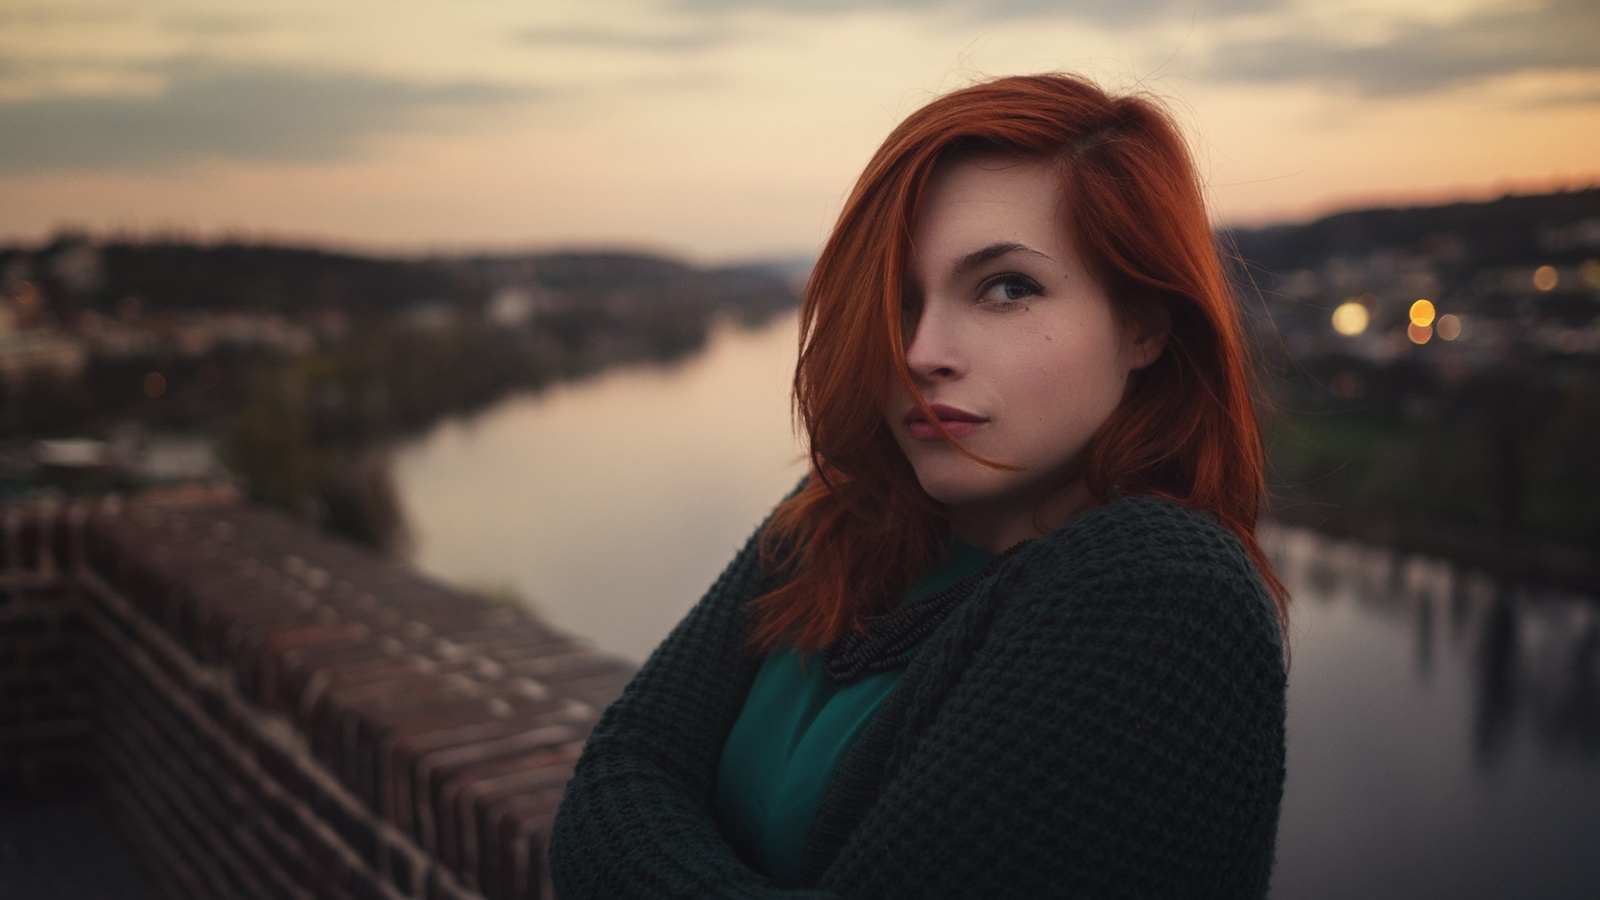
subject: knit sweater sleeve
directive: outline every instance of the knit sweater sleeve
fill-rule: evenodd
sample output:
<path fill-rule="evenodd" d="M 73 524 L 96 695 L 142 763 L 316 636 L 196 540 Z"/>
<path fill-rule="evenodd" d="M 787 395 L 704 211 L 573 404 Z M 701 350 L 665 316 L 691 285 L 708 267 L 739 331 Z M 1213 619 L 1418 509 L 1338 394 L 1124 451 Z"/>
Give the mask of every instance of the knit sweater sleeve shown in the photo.
<path fill-rule="evenodd" d="M 553 883 L 562 900 L 649 898 L 829 898 L 823 891 L 782 891 L 744 863 L 721 835 L 713 810 L 716 769 L 722 746 L 760 661 L 741 649 L 748 627 L 741 605 L 762 591 L 757 534 L 650 658 L 597 725 L 567 787 L 552 830 L 549 856 Z"/>
<path fill-rule="evenodd" d="M 854 897 L 1184 897 L 1237 898 L 1267 895 L 1284 774 L 1285 672 L 1275 617 L 1254 568 L 1230 534 L 1170 504 L 1135 501 L 1136 516 L 1094 511 L 1077 524 L 1075 541 L 1031 550 L 960 614 L 991 619 L 986 626 L 946 628 L 924 652 L 949 660 L 908 699 L 908 725 L 877 797 L 819 881 Z"/>

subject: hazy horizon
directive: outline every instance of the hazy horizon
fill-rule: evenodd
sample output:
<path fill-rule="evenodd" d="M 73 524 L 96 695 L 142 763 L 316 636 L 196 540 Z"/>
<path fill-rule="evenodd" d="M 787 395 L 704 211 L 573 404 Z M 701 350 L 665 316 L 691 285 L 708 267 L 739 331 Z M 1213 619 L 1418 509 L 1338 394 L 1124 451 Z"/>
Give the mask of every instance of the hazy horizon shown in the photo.
<path fill-rule="evenodd" d="M 484 244 L 406 246 L 377 244 L 353 239 L 322 239 L 314 236 L 220 229 L 212 233 L 155 228 L 140 232 L 91 229 L 67 222 L 35 238 L 0 237 L 0 248 L 37 248 L 64 237 L 84 237 L 95 243 L 160 244 L 186 244 L 196 246 L 243 246 L 306 250 L 371 258 L 396 260 L 461 257 L 503 257 L 578 254 L 647 256 L 709 268 L 767 265 L 794 267 L 813 264 L 821 248 L 711 259 L 697 258 L 666 245 L 552 242 L 545 244 L 495 246 Z M 1552 187 L 1544 191 L 1508 186 L 1492 191 L 1433 197 L 1374 199 L 1365 204 L 1338 206 L 1303 217 L 1247 223 L 1215 223 L 1215 228 L 1245 231 L 1303 225 L 1345 213 L 1382 209 L 1419 209 L 1462 203 L 1487 203 L 1510 198 L 1600 190 L 1600 177 L 1592 183 Z"/>

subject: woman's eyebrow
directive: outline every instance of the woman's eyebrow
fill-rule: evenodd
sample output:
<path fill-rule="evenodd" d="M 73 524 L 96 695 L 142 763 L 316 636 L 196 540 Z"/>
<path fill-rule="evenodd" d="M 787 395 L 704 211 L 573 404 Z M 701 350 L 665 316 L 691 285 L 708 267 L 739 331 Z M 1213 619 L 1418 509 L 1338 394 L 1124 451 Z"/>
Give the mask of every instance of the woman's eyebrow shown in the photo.
<path fill-rule="evenodd" d="M 1047 259 L 1048 255 L 1038 250 L 1016 242 L 998 242 L 967 254 L 956 261 L 951 271 L 952 277 L 959 277 L 991 261 L 1014 252 L 1021 252 Z"/>

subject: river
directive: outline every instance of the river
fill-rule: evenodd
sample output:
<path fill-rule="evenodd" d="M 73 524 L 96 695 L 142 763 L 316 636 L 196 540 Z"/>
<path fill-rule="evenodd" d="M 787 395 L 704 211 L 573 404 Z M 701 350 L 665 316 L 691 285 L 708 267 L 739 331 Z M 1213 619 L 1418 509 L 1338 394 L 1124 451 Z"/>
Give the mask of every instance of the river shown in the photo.
<path fill-rule="evenodd" d="M 721 326 L 701 355 L 671 367 L 625 368 L 535 394 L 514 396 L 471 418 L 449 420 L 393 455 L 393 474 L 412 541 L 414 563 L 447 581 L 495 594 L 515 593 L 553 622 L 639 662 L 703 592 L 767 512 L 799 480 L 805 469 L 790 423 L 787 393 L 795 357 L 795 318 L 790 316 L 757 333 Z"/>
<path fill-rule="evenodd" d="M 1600 896 L 1600 609 L 1593 598 L 1494 581 L 1467 568 L 1287 529 L 1271 529 L 1264 539 L 1294 597 L 1287 781 L 1274 898 L 1591 898 Z M 470 418 L 447 421 L 393 453 L 394 475 L 418 567 L 448 582 L 527 602 L 549 620 L 614 652 L 639 661 L 699 596 L 765 513 L 805 470 L 790 425 L 787 390 L 794 357 L 795 320 L 791 315 L 759 331 L 719 328 L 702 354 L 675 366 L 627 368 L 534 394 L 512 397 Z"/>

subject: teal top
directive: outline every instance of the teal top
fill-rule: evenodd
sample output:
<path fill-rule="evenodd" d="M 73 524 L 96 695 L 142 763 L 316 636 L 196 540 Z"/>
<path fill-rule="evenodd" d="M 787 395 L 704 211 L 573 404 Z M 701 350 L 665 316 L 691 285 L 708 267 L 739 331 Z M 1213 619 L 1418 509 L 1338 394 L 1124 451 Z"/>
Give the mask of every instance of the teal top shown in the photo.
<path fill-rule="evenodd" d="M 761 667 L 723 749 L 717 774 L 717 816 L 730 842 L 750 862 L 781 886 L 795 886 L 806 837 L 834 774 L 858 736 L 899 681 L 903 668 L 873 673 L 847 683 L 835 683 L 824 674 L 821 659 L 806 660 L 790 649 L 769 654 Z M 907 594 L 908 601 L 939 592 L 976 573 L 991 561 L 994 555 L 972 545 L 956 543 L 949 558 L 918 581 Z"/>

